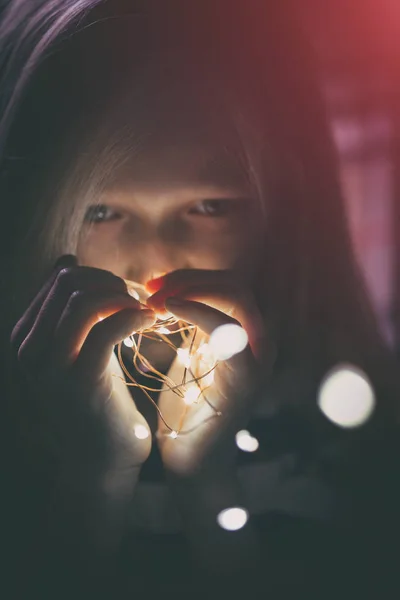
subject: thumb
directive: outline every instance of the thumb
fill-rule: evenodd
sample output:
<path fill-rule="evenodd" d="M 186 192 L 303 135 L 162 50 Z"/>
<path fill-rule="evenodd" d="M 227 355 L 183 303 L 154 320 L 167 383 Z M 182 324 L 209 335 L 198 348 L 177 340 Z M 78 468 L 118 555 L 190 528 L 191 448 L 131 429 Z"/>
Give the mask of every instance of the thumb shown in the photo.
<path fill-rule="evenodd" d="M 88 375 L 101 375 L 107 367 L 115 345 L 136 331 L 150 327 L 156 320 L 156 314 L 151 310 L 124 309 L 124 310 L 117 312 L 95 325 L 91 330 L 87 337 L 76 362 L 77 367 Z"/>

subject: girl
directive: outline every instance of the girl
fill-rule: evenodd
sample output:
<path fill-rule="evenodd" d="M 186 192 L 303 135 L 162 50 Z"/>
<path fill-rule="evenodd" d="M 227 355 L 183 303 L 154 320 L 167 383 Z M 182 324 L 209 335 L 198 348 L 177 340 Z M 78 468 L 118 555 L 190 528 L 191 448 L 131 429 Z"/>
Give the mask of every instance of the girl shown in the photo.
<path fill-rule="evenodd" d="M 297 584 L 295 564 L 317 561 L 321 546 L 332 550 L 341 539 L 328 525 L 346 533 L 346 544 L 354 549 L 349 523 L 359 533 L 348 496 L 357 493 L 364 499 L 356 510 L 359 523 L 374 504 L 375 470 L 386 471 L 377 449 L 384 423 L 393 421 L 395 386 L 390 361 L 379 334 L 352 255 L 340 194 L 335 160 L 307 46 L 289 17 L 293 8 L 286 4 L 213 2 L 54 1 L 37 3 L 9 2 L 2 17 L 3 64 L 2 175 L 3 197 L 13 210 L 2 235 L 9 247 L 2 270 L 6 274 L 5 349 L 11 338 L 12 352 L 7 351 L 7 388 L 15 459 L 8 464 L 14 512 L 22 522 L 19 535 L 13 534 L 29 574 L 29 585 L 44 586 L 43 575 L 68 576 L 77 584 L 120 580 L 152 589 L 156 564 L 160 591 L 182 585 L 193 568 L 207 574 L 207 581 L 244 581 L 261 566 L 290 565 Z M 152 326 L 166 311 L 210 334 L 221 324 L 238 323 L 248 332 L 249 344 L 242 353 L 218 364 L 211 393 L 218 418 L 203 419 L 204 405 L 191 407 L 180 427 L 189 431 L 194 421 L 202 423 L 185 436 L 171 437 L 138 388 L 130 392 L 113 373 L 121 373 L 112 353 L 114 346 L 132 333 Z M 366 372 L 378 399 L 373 418 L 357 430 L 343 431 L 323 416 L 317 406 L 317 390 L 329 369 L 349 361 Z M 176 380 L 181 369 L 166 345 L 150 341 L 142 350 L 155 366 Z M 233 534 L 218 526 L 217 516 L 235 506 L 251 511 L 248 524 Z M 236 455 L 235 432 L 245 429 L 258 439 L 259 449 L 254 455 Z M 176 429 L 183 407 L 162 390 L 157 404 Z M 129 295 L 124 279 L 138 282 L 148 290 L 139 302 Z"/>

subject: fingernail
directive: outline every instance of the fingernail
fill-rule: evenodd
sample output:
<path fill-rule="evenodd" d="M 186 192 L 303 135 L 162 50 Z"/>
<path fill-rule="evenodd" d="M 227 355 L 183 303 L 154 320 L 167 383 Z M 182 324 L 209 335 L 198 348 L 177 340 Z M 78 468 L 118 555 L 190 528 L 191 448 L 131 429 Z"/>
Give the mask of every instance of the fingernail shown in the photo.
<path fill-rule="evenodd" d="M 163 276 L 160 277 L 152 279 L 147 282 L 146 281 L 145 287 L 148 291 L 153 292 L 157 291 L 162 287 L 164 278 Z"/>
<path fill-rule="evenodd" d="M 166 299 L 165 303 L 166 307 L 167 305 L 179 307 L 179 306 L 183 306 L 185 303 L 185 301 L 179 298 L 175 297 L 171 297 Z"/>

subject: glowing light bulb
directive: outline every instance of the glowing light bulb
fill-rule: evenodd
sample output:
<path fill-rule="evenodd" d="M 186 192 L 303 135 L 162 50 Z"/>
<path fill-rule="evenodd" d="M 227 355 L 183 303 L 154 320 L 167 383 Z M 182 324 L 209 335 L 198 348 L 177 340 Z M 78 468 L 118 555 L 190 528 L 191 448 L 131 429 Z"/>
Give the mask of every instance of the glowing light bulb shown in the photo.
<path fill-rule="evenodd" d="M 134 344 L 133 340 L 129 337 L 127 337 L 123 342 L 126 347 L 131 348 L 135 345 Z"/>
<path fill-rule="evenodd" d="M 158 332 L 162 334 L 167 335 L 171 334 L 171 331 L 167 328 L 163 326 L 158 328 L 157 327 L 157 332 Z"/>
<path fill-rule="evenodd" d="M 177 348 L 177 353 L 178 359 L 181 364 L 187 368 L 190 368 L 191 364 L 191 358 L 189 353 L 189 349 Z"/>
<path fill-rule="evenodd" d="M 134 427 L 134 431 L 135 435 L 138 439 L 147 439 L 150 435 L 149 431 L 147 427 L 141 424 L 139 424 Z"/>
<path fill-rule="evenodd" d="M 361 370 L 351 365 L 339 365 L 329 372 L 322 383 L 319 390 L 318 397 L 318 404 L 320 409 L 329 420 L 342 427 L 356 427 L 367 421 L 373 412 L 375 405 L 375 395 L 372 386 L 367 377 Z"/>
<path fill-rule="evenodd" d="M 208 387 L 214 382 L 214 378 L 215 374 L 213 369 L 215 366 L 215 362 L 216 360 L 214 356 L 211 348 L 208 343 L 202 343 L 197 349 L 193 358 L 197 368 L 196 370 L 198 375 L 202 374 L 201 380 L 204 385 Z M 203 375 L 209 371 L 210 371 L 207 375 Z"/>
<path fill-rule="evenodd" d="M 201 391 L 197 386 L 193 386 L 186 390 L 186 391 L 183 398 L 184 402 L 188 405 L 195 403 L 198 399 L 200 395 Z"/>
<path fill-rule="evenodd" d="M 244 350 L 248 343 L 248 336 L 245 330 L 241 326 L 234 324 L 226 324 L 216 328 L 210 336 L 209 345 L 213 353 L 216 360 L 228 360 L 236 354 Z"/>
<path fill-rule="evenodd" d="M 246 452 L 255 452 L 259 448 L 259 444 L 258 440 L 254 437 L 246 430 L 242 430 L 237 433 L 235 437 L 238 448 Z"/>
<path fill-rule="evenodd" d="M 217 517 L 217 521 L 220 527 L 226 530 L 231 531 L 235 531 L 241 529 L 247 523 L 248 519 L 248 513 L 245 509 L 238 507 L 233 507 L 222 510 Z"/>
<path fill-rule="evenodd" d="M 133 287 L 128 287 L 128 294 L 138 301 L 140 301 L 140 298 L 139 294 L 136 289 L 132 288 Z"/>
<path fill-rule="evenodd" d="M 210 349 L 208 344 L 206 343 L 202 343 L 198 348 L 197 350 L 197 354 L 200 356 L 206 356 Z"/>
<path fill-rule="evenodd" d="M 212 385 L 214 381 L 215 374 L 214 370 L 212 371 L 210 371 L 207 375 L 202 378 L 202 382 L 203 382 L 206 387 L 207 385 L 207 387 Z"/>
<path fill-rule="evenodd" d="M 170 312 L 166 312 L 162 314 L 156 312 L 157 319 L 160 321 L 165 321 L 175 317 Z"/>
<path fill-rule="evenodd" d="M 173 438 L 171 439 L 176 439 L 178 436 L 178 432 L 173 430 L 169 435 L 169 437 Z"/>

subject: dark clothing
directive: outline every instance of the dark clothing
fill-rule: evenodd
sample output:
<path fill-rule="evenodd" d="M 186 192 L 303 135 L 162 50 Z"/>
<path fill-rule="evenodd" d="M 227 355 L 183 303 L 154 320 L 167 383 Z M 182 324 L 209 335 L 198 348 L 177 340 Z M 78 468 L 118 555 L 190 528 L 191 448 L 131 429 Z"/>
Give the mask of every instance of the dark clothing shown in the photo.
<path fill-rule="evenodd" d="M 316 430 L 315 423 L 288 409 L 266 416 L 255 414 L 246 428 L 260 443 L 255 453 L 237 452 L 238 472 L 251 517 L 251 522 L 257 533 L 260 550 L 260 561 L 254 574 L 239 581 L 232 572 L 232 577 L 193 586 L 196 575 L 190 562 L 187 544 L 179 529 L 180 523 L 172 511 L 168 511 L 168 500 L 160 513 L 150 510 L 147 498 L 156 497 L 165 484 L 160 456 L 155 443 L 150 457 L 142 469 L 136 498 L 142 497 L 142 503 L 134 504 L 131 524 L 133 528 L 125 541 L 123 564 L 127 588 L 133 591 L 138 583 L 135 566 L 143 576 L 143 590 L 148 589 L 147 581 L 152 581 L 158 592 L 193 596 L 201 588 L 208 598 L 240 597 L 297 598 L 369 598 L 390 598 L 398 586 L 394 578 L 399 532 L 397 510 L 400 493 L 397 458 L 400 454 L 396 431 L 389 426 L 383 427 L 379 417 L 357 430 L 341 431 L 321 418 L 321 430 Z M 171 580 L 171 573 L 180 573 L 179 580 Z M 139 509 L 144 506 L 147 510 L 143 519 Z"/>
<path fill-rule="evenodd" d="M 161 460 L 155 443 L 149 461 L 143 466 L 134 499 L 126 534 L 117 563 L 118 575 L 96 588 L 96 583 L 89 583 L 84 594 L 78 593 L 80 583 L 71 581 L 67 558 L 63 574 L 45 571 L 40 578 L 46 589 L 38 592 L 28 582 L 25 595 L 5 594 L 4 598 L 72 598 L 121 598 L 137 597 L 146 594 L 146 598 L 276 598 L 363 598 L 398 598 L 395 563 L 398 556 L 398 510 L 400 494 L 398 483 L 398 449 L 397 432 L 373 424 L 362 431 L 344 432 L 332 436 L 318 433 L 311 421 L 290 410 L 282 410 L 268 416 L 256 414 L 246 428 L 259 440 L 259 449 L 253 453 L 238 452 L 238 475 L 244 489 L 252 523 L 258 535 L 260 559 L 253 572 L 243 576 L 238 573 L 206 580 L 200 577 L 190 559 L 189 549 L 175 513 L 161 507 L 162 519 L 157 520 L 160 513 L 155 502 L 152 510 L 145 498 L 163 498 L 152 491 L 165 488 Z M 18 468 L 9 462 L 11 501 L 5 511 L 11 546 L 6 548 L 25 573 L 35 562 L 35 548 L 40 555 L 41 525 L 51 492 L 51 465 L 38 464 L 29 456 Z M 25 582 L 16 571 L 11 577 L 14 589 L 23 590 Z M 140 512 L 140 497 L 145 508 L 143 520 Z M 29 539 L 29 552 L 24 550 Z"/>

